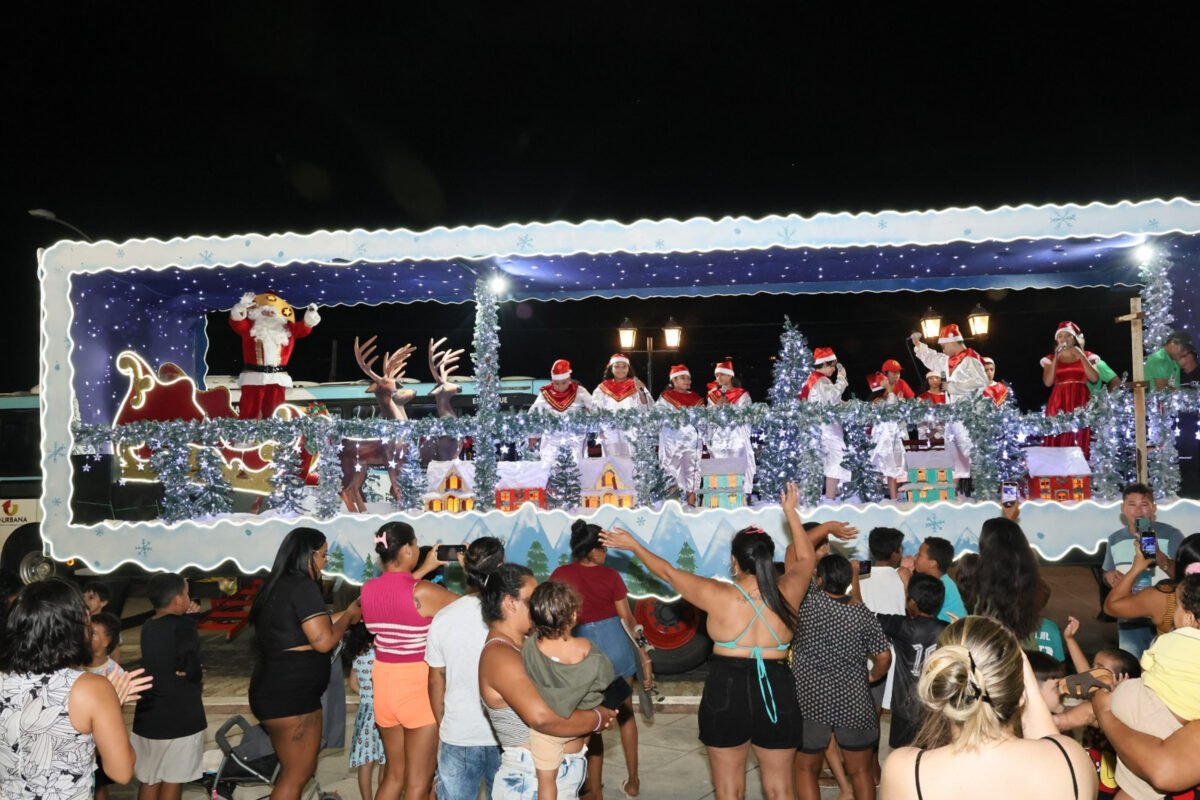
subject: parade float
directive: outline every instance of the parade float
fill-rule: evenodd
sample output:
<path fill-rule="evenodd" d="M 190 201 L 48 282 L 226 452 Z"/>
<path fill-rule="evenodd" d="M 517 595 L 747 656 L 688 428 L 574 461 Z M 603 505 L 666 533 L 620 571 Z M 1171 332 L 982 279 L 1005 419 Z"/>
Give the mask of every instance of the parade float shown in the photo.
<path fill-rule="evenodd" d="M 903 530 L 911 550 L 927 535 L 946 536 L 960 552 L 974 548 L 982 521 L 998 514 L 998 487 L 1007 480 L 1033 487 L 1023 448 L 1040 437 L 1090 426 L 1093 434 L 1086 494 L 1066 476 L 1045 476 L 1049 499 L 1025 502 L 1020 519 L 1034 547 L 1049 560 L 1076 548 L 1091 553 L 1118 523 L 1119 487 L 1138 474 L 1160 489 L 1159 515 L 1185 531 L 1200 530 L 1200 502 L 1175 497 L 1179 483 L 1173 419 L 1198 408 L 1196 389 L 1184 387 L 1146 397 L 1138 378 L 1142 355 L 1158 348 L 1172 329 L 1193 321 L 1198 282 L 1184 279 L 1200 261 L 1200 204 L 1176 199 L 1104 204 L 685 220 L 556 222 L 428 230 L 353 231 L 56 244 L 38 257 L 42 292 L 42 531 L 50 557 L 81 560 L 100 573 L 131 561 L 148 569 L 209 568 L 230 558 L 246 573 L 268 567 L 284 534 L 300 524 L 318 527 L 331 538 L 329 570 L 355 583 L 372 574 L 371 534 L 385 519 L 409 520 L 424 543 L 465 541 L 488 534 L 506 541 L 510 559 L 528 564 L 541 578 L 567 559 L 570 522 L 582 515 L 605 527 L 625 527 L 679 566 L 707 575 L 727 574 L 729 539 L 742 526 L 758 524 L 784 543 L 777 493 L 788 479 L 799 483 L 811 520 L 843 519 L 863 530 L 886 524 Z M 801 320 L 784 324 L 770 397 L 745 407 L 693 407 L 561 416 L 511 411 L 503 402 L 498 304 L 526 300 L 997 289 L 1140 286 L 1128 321 L 1135 355 L 1133 388 L 1099 396 L 1074 412 L 1049 418 L 984 396 L 965 406 L 800 403 L 796 399 L 812 363 Z M 476 304 L 469 379 L 452 374 L 466 342 L 429 342 L 430 395 L 471 394 L 470 413 L 440 412 L 409 420 L 403 412 L 408 358 L 426 348 L 386 339 L 356 343 L 357 361 L 382 412 L 365 420 L 332 415 L 315 387 L 310 402 L 282 401 L 265 419 L 239 419 L 228 388 L 209 386 L 205 356 L 210 337 L 234 335 L 209 329 L 209 313 L 272 306 L 293 326 L 316 322 L 323 307 L 428 302 Z M 948 424 L 958 419 L 975 445 L 972 501 L 945 491 L 945 468 L 934 455 L 910 461 L 907 502 L 880 502 L 879 480 L 862 482 L 848 503 L 818 504 L 823 478 L 814 449 L 820 425 L 842 424 L 853 469 L 869 476 L 863 431 L 890 422 L 904 430 Z M 655 451 L 659 429 L 751 427 L 758 443 L 755 505 L 739 503 L 741 464 L 707 463 L 698 509 L 672 499 Z M 537 461 L 536 453 L 505 461 L 506 447 L 546 434 L 581 435 L 607 426 L 640 434 L 629 456 Z M 633 563 L 622 563 L 632 591 L 648 595 L 669 593 Z M 80 497 L 82 473 L 95 469 L 109 476 L 99 499 Z M 359 496 L 365 474 L 384 486 L 381 497 Z M 130 502 L 140 486 L 153 491 L 150 502 Z M 272 381 L 269 363 L 251 381 Z"/>

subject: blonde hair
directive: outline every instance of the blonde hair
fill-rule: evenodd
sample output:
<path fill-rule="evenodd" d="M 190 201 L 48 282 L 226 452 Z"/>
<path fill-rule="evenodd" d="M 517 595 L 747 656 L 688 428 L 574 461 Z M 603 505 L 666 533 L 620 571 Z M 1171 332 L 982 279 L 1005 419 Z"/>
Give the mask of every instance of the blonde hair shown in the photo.
<path fill-rule="evenodd" d="M 1024 694 L 1024 679 L 1021 647 L 1013 635 L 999 623 L 987 617 L 967 616 L 951 624 L 940 635 L 937 649 L 927 658 L 917 688 L 919 698 L 929 712 L 913 744 L 924 749 L 951 745 L 957 750 L 973 748 L 1012 736 L 1021 736 L 1020 717 Z"/>

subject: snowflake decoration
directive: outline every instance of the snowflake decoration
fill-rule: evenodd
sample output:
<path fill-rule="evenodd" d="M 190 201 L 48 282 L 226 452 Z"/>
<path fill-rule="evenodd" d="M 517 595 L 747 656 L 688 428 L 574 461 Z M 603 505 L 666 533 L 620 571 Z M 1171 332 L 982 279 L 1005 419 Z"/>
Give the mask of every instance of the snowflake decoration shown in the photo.
<path fill-rule="evenodd" d="M 152 550 L 152 545 L 149 540 L 143 538 L 139 544 L 134 549 L 137 554 L 143 558 L 145 558 Z"/>
<path fill-rule="evenodd" d="M 253 535 L 253 530 L 250 528 L 245 528 L 244 531 L 244 535 L 248 537 Z"/>
<path fill-rule="evenodd" d="M 925 524 L 926 528 L 935 533 L 941 532 L 945 525 L 945 520 L 935 515 L 931 514 L 926 517 Z"/>
<path fill-rule="evenodd" d="M 523 234 L 517 238 L 516 248 L 520 251 L 526 251 L 532 248 L 532 236 L 529 234 Z"/>
<path fill-rule="evenodd" d="M 61 507 L 65 503 L 61 497 L 54 497 L 51 501 L 51 505 L 57 508 Z"/>
<path fill-rule="evenodd" d="M 54 446 L 50 452 L 49 455 L 51 461 L 57 461 L 61 458 L 64 458 L 66 454 L 65 445 L 60 442 L 55 442 Z"/>
<path fill-rule="evenodd" d="M 97 527 L 93 532 L 95 537 L 102 537 L 105 535 L 105 531 L 103 527 Z"/>
<path fill-rule="evenodd" d="M 968 236 L 972 234 L 972 229 L 970 228 L 964 228 L 962 232 L 964 236 Z"/>
<path fill-rule="evenodd" d="M 881 230 L 887 229 L 889 223 L 885 220 L 882 219 L 877 222 L 877 227 Z"/>
<path fill-rule="evenodd" d="M 638 527 L 643 527 L 646 522 L 646 517 L 640 513 L 635 519 L 635 522 Z"/>
<path fill-rule="evenodd" d="M 662 239 L 655 239 L 655 247 L 658 249 L 663 249 L 665 246 L 665 241 Z"/>
<path fill-rule="evenodd" d="M 1061 231 L 1065 229 L 1070 229 L 1076 221 L 1076 215 L 1064 210 L 1056 213 L 1050 220 L 1057 230 Z"/>
<path fill-rule="evenodd" d="M 1157 231 L 1160 227 L 1160 222 L 1156 218 L 1152 218 L 1145 223 L 1144 229 L 1150 231 Z"/>
<path fill-rule="evenodd" d="M 200 260 L 207 264 L 212 265 L 214 257 L 212 251 L 204 250 L 199 253 Z"/>
<path fill-rule="evenodd" d="M 118 249 L 116 254 L 118 258 L 123 259 L 125 256 L 125 252 L 123 248 L 119 248 L 121 249 Z"/>
<path fill-rule="evenodd" d="M 779 237 L 782 244 L 791 244 L 794 240 L 795 228 L 790 226 L 786 226 L 779 230 Z"/>
<path fill-rule="evenodd" d="M 355 256 L 361 257 L 365 255 L 367 250 L 365 243 L 359 243 L 355 248 Z"/>

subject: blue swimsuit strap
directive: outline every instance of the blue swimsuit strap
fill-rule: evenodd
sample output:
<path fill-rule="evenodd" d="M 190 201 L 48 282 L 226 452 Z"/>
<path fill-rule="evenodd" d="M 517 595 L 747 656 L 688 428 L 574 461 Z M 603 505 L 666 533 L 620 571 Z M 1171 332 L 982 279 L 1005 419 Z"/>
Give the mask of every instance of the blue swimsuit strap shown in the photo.
<path fill-rule="evenodd" d="M 741 647 L 740 639 L 748 633 L 757 621 L 761 620 L 777 643 L 773 649 L 777 651 L 786 651 L 789 645 L 782 642 L 761 614 L 766 608 L 766 603 L 757 606 L 747 591 L 735 582 L 734 585 L 755 611 L 755 615 L 743 631 L 731 641 L 714 642 L 715 646 L 731 649 Z M 777 709 L 772 688 L 767 676 L 765 662 L 762 656 L 763 648 L 758 646 L 750 647 L 752 657 L 755 661 L 760 692 L 768 718 L 773 724 L 777 723 Z"/>

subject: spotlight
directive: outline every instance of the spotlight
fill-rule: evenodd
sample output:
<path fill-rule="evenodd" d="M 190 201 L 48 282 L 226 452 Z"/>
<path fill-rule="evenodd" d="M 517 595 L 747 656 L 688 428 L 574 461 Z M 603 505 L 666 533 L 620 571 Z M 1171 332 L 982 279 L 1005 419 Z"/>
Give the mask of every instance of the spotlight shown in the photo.
<path fill-rule="evenodd" d="M 498 296 L 507 292 L 509 285 L 507 278 L 502 273 L 496 273 L 490 277 L 488 283 L 489 289 L 493 294 Z"/>

